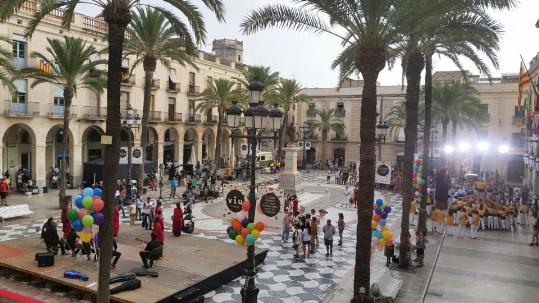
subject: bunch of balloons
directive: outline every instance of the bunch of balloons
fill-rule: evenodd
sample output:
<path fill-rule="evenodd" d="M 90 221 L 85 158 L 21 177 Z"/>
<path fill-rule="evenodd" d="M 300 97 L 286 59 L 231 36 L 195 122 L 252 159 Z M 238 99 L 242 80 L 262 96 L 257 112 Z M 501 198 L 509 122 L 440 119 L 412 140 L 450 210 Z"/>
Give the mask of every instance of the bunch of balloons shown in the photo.
<path fill-rule="evenodd" d="M 76 208 L 71 208 L 66 215 L 70 222 L 72 227 L 78 234 L 81 240 L 86 243 L 91 242 L 92 225 L 101 225 L 105 219 L 102 211 L 104 207 L 104 202 L 101 198 L 102 194 L 102 190 L 98 188 L 93 189 L 91 188 L 84 188 L 81 195 L 74 196 L 73 203 Z"/>
<path fill-rule="evenodd" d="M 388 216 L 392 209 L 390 205 L 388 205 L 381 199 L 377 199 L 373 205 L 374 214 L 373 215 L 373 219 L 371 224 L 372 238 L 372 246 L 382 250 L 384 246 L 389 246 L 393 244 L 393 233 L 388 229 L 386 220 Z"/>
<path fill-rule="evenodd" d="M 260 237 L 260 233 L 264 230 L 265 226 L 264 222 L 250 223 L 248 217 L 248 212 L 251 207 L 250 201 L 246 200 L 242 204 L 242 211 L 238 213 L 237 217 L 231 220 L 231 225 L 227 227 L 226 231 L 228 235 L 231 240 L 235 240 L 236 244 L 241 245 L 245 245 L 250 246 L 254 245 L 255 241 Z"/>
<path fill-rule="evenodd" d="M 423 160 L 421 155 L 419 155 L 417 159 L 415 161 L 413 168 L 413 176 L 414 196 L 419 199 L 423 196 L 422 195 L 423 185 L 425 182 L 422 177 L 423 175 Z"/>

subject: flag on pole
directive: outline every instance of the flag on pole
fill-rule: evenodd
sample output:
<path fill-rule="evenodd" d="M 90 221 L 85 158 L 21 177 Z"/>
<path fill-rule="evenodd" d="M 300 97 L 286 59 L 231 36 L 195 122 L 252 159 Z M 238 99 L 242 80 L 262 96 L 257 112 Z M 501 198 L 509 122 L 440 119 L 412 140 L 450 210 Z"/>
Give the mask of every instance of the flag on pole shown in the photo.
<path fill-rule="evenodd" d="M 527 72 L 522 62 L 521 62 L 520 66 L 519 79 L 519 89 L 518 102 L 518 106 L 520 106 L 525 88 L 529 86 L 531 83 L 531 81 Z"/>

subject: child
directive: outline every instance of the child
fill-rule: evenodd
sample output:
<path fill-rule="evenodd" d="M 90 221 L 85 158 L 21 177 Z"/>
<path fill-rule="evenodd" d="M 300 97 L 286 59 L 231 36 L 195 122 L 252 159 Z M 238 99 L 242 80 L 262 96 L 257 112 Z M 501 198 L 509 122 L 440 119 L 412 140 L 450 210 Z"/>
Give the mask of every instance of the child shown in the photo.
<path fill-rule="evenodd" d="M 432 232 L 436 232 L 437 231 L 438 219 L 438 211 L 439 210 L 435 209 L 431 211 L 431 228 Z"/>
<path fill-rule="evenodd" d="M 466 223 L 468 219 L 465 210 L 462 210 L 458 219 L 458 230 L 457 235 L 462 237 L 463 236 L 464 236 L 465 231 Z"/>
<path fill-rule="evenodd" d="M 310 250 L 313 254 L 315 250 L 316 241 L 318 232 L 318 226 L 316 217 L 313 216 L 311 219 L 310 233 L 311 237 L 310 246 Z"/>
<path fill-rule="evenodd" d="M 133 226 L 135 222 L 137 211 L 135 200 L 132 200 L 130 207 L 130 225 Z"/>
<path fill-rule="evenodd" d="M 449 236 L 453 236 L 454 232 L 454 215 L 452 210 L 450 210 L 447 217 L 447 235 Z"/>
<path fill-rule="evenodd" d="M 339 240 L 338 245 L 341 246 L 342 246 L 343 237 L 343 233 L 345 226 L 344 217 L 343 213 L 339 213 L 338 215 L 339 217 L 338 222 Z"/>
<path fill-rule="evenodd" d="M 472 213 L 472 217 L 470 227 L 470 238 L 472 239 L 476 239 L 477 232 L 479 224 L 480 219 L 479 214 L 477 210 L 474 210 Z"/>
<path fill-rule="evenodd" d="M 390 245 L 386 245 L 384 251 L 384 255 L 385 255 L 387 259 L 386 262 L 386 266 L 390 267 L 392 257 L 394 256 L 394 245 L 392 244 Z"/>
<path fill-rule="evenodd" d="M 424 236 L 422 231 L 418 231 L 416 234 L 416 241 L 417 255 L 417 259 L 416 259 L 418 264 L 417 267 L 422 267 L 423 265 L 424 256 L 425 244 Z"/>
<path fill-rule="evenodd" d="M 302 232 L 301 227 L 299 223 L 298 223 L 294 226 L 295 230 L 293 234 L 293 247 L 295 251 L 294 257 L 299 258 L 299 248 L 302 243 Z"/>

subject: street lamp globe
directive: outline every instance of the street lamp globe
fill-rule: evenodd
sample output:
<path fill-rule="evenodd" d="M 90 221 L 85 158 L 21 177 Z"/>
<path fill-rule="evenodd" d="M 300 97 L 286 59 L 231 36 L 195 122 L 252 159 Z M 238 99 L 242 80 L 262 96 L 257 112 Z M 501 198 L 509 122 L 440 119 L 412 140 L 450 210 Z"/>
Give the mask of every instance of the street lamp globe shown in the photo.
<path fill-rule="evenodd" d="M 240 125 L 241 117 L 243 111 L 241 107 L 236 104 L 238 103 L 234 102 L 226 111 L 227 117 L 227 126 L 233 129 L 237 129 Z"/>
<path fill-rule="evenodd" d="M 248 108 L 244 111 L 245 123 L 245 128 L 250 129 L 254 129 L 255 127 L 255 121 L 254 108 L 255 110 L 254 104 L 250 103 Z"/>
<path fill-rule="evenodd" d="M 258 104 L 262 99 L 262 92 L 265 88 L 262 82 L 258 81 L 254 81 L 250 82 L 247 88 L 248 89 L 250 94 L 249 97 L 249 103 L 252 104 Z"/>
<path fill-rule="evenodd" d="M 260 130 L 264 130 L 269 124 L 269 111 L 265 106 L 263 101 L 261 101 L 254 109 L 254 125 L 256 129 Z"/>
<path fill-rule="evenodd" d="M 278 104 L 274 104 L 274 106 L 269 112 L 269 126 L 265 129 L 272 131 L 278 131 L 281 127 L 282 121 L 284 114 L 284 113 L 278 106 Z"/>

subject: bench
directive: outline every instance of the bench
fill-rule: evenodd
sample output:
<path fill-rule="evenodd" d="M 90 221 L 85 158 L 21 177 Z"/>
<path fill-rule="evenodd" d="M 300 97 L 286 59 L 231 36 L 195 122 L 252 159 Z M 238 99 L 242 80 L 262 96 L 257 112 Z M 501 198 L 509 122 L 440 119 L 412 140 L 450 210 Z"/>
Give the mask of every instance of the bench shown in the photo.
<path fill-rule="evenodd" d="M 402 285 L 403 281 L 392 277 L 390 271 L 385 267 L 383 270 L 371 276 L 371 285 L 376 284 L 380 290 L 380 294 L 386 297 L 390 297 L 395 300 L 400 289 Z"/>
<path fill-rule="evenodd" d="M 17 205 L 4 207 L 0 207 L 0 216 L 2 220 L 3 221 L 8 218 L 12 218 L 29 215 L 33 214 L 33 210 L 32 212 L 27 204 L 20 204 L 22 205 Z"/>

